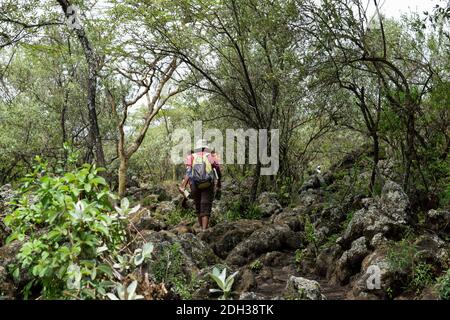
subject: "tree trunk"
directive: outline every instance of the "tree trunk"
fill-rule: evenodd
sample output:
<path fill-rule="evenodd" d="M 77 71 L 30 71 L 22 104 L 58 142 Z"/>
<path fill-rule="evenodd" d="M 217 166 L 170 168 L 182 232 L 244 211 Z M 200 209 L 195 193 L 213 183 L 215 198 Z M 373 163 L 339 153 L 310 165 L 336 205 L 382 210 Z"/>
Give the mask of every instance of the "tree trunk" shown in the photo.
<path fill-rule="evenodd" d="M 118 185 L 119 183 L 118 191 L 119 197 L 122 198 L 125 196 L 127 180 L 127 176 L 128 160 L 125 156 L 120 156 L 120 163 L 118 173 Z"/>
<path fill-rule="evenodd" d="M 255 167 L 251 189 L 250 200 L 251 203 L 254 203 L 256 200 L 258 189 L 260 177 L 261 165 L 259 159 Z"/>
<path fill-rule="evenodd" d="M 96 163 L 100 166 L 105 166 L 105 161 L 100 132 L 98 125 L 96 109 L 96 97 L 97 75 L 97 64 L 94 52 L 90 42 L 85 32 L 84 28 L 80 27 L 80 28 L 75 29 L 76 34 L 79 41 L 82 46 L 88 67 L 87 92 L 87 102 L 89 121 L 89 128 L 90 126 L 89 134 L 91 147 L 93 147 L 96 157 Z M 72 4 L 67 0 L 57 0 L 66 16 L 69 18 L 68 9 Z"/>
<path fill-rule="evenodd" d="M 414 149 L 415 127 L 415 123 L 414 115 L 411 110 L 407 120 L 407 125 L 406 148 L 406 158 L 404 178 L 403 183 L 403 187 L 406 193 L 410 192 L 409 191 L 409 185 L 411 173 L 411 169 L 414 156 Z"/>
<path fill-rule="evenodd" d="M 372 170 L 370 183 L 369 188 L 370 192 L 373 193 L 373 188 L 374 188 L 377 170 L 377 166 L 379 161 L 379 141 L 378 136 L 376 132 L 375 131 L 372 135 L 373 143 L 373 166 Z"/>

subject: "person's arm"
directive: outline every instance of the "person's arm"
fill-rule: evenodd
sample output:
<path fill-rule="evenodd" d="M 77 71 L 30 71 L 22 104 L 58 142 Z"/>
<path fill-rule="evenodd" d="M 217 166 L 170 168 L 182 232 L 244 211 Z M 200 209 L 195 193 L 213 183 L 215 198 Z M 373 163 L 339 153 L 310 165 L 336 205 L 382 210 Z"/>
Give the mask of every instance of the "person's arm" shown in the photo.
<path fill-rule="evenodd" d="M 213 167 L 217 174 L 217 178 L 218 177 L 216 185 L 217 189 L 221 189 L 221 185 L 222 175 L 220 167 L 220 165 L 216 162 L 213 166 Z"/>
<path fill-rule="evenodd" d="M 189 171 L 191 170 L 191 166 L 192 160 L 191 156 L 188 156 L 185 161 L 186 169 L 186 173 L 179 187 L 180 191 L 183 192 L 184 192 L 189 181 Z"/>
<path fill-rule="evenodd" d="M 188 175 L 186 174 L 183 179 L 180 186 L 183 189 L 185 189 L 188 183 L 189 179 Z"/>

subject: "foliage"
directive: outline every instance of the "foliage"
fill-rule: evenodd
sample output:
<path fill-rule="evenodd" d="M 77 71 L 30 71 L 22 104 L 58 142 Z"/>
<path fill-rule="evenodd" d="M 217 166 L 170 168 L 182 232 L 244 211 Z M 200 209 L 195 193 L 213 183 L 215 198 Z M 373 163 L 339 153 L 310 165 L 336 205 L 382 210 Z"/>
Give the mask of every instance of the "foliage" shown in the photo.
<path fill-rule="evenodd" d="M 314 224 L 311 221 L 311 219 L 309 215 L 306 214 L 299 217 L 300 221 L 304 224 L 305 239 L 307 243 L 312 245 L 315 253 L 317 253 L 318 247 L 318 241 L 316 233 Z"/>
<path fill-rule="evenodd" d="M 391 269 L 396 272 L 403 272 L 407 271 L 412 272 L 418 258 L 417 253 L 418 251 L 416 247 L 410 243 L 407 239 L 404 239 L 394 244 L 388 249 L 387 258 Z"/>
<path fill-rule="evenodd" d="M 250 265 L 250 269 L 257 272 L 257 271 L 261 270 L 262 266 L 263 268 L 262 262 L 258 259 L 254 260 Z"/>
<path fill-rule="evenodd" d="M 107 257 L 116 255 L 126 240 L 124 208 L 114 213 L 109 200 L 116 198 L 108 189 L 105 179 L 97 174 L 101 171 L 92 165 L 85 165 L 81 168 L 59 175 L 48 173 L 45 162 L 34 167 L 34 172 L 26 176 L 20 189 L 22 195 L 16 204 L 16 209 L 3 220 L 13 230 L 7 241 L 19 240 L 24 242 L 17 256 L 17 261 L 12 267 L 14 276 L 19 279 L 23 270 L 27 270 L 31 279 L 24 291 L 24 296 L 28 297 L 34 287 L 40 288 L 42 296 L 46 298 L 92 298 L 105 293 L 105 288 L 110 285 L 111 269 L 107 262 Z"/>
<path fill-rule="evenodd" d="M 297 267 L 298 272 L 299 271 L 301 270 L 301 266 L 303 262 L 304 258 L 304 253 L 302 249 L 298 249 L 295 251 L 295 255 L 294 260 Z"/>
<path fill-rule="evenodd" d="M 214 280 L 219 288 L 220 289 L 210 289 L 210 292 L 213 293 L 219 292 L 223 294 L 222 295 L 220 299 L 227 299 L 230 297 L 232 288 L 234 281 L 235 276 L 238 274 L 238 271 L 234 272 L 236 273 L 230 274 L 227 278 L 227 269 L 224 267 L 221 271 L 218 267 L 214 267 L 211 273 L 209 273 L 210 277 Z"/>
<path fill-rule="evenodd" d="M 232 202 L 229 207 L 226 211 L 223 218 L 227 221 L 233 221 L 241 219 L 260 219 L 262 216 L 262 212 L 257 205 L 253 204 L 249 204 L 245 201 Z"/>
<path fill-rule="evenodd" d="M 137 300 L 145 298 L 141 295 L 136 295 L 137 282 L 138 281 L 134 280 L 127 287 L 124 285 L 120 284 L 116 287 L 117 297 L 115 294 L 111 293 L 106 293 L 107 297 L 111 300 Z"/>
<path fill-rule="evenodd" d="M 167 222 L 170 226 L 175 226 L 179 224 L 179 223 L 183 221 L 194 222 L 196 221 L 196 215 L 194 211 L 190 209 L 176 208 L 177 209 L 173 210 L 164 217 Z"/>
<path fill-rule="evenodd" d="M 442 276 L 437 279 L 438 289 L 440 297 L 443 300 L 450 300 L 450 269 L 448 269 Z"/>
<path fill-rule="evenodd" d="M 429 285 L 433 282 L 434 278 L 433 273 L 433 269 L 432 265 L 424 263 L 419 263 L 414 267 L 412 278 L 409 284 L 412 289 L 418 294 L 428 285 Z"/>
<path fill-rule="evenodd" d="M 181 246 L 178 242 L 171 245 L 166 247 L 165 247 L 158 257 L 158 258 L 151 262 L 150 269 L 151 273 L 156 281 L 165 283 L 170 285 L 175 293 L 180 295 L 182 299 L 190 299 L 192 290 L 197 284 L 195 276 L 187 277 L 184 272 L 183 267 L 183 257 L 181 251 Z"/>

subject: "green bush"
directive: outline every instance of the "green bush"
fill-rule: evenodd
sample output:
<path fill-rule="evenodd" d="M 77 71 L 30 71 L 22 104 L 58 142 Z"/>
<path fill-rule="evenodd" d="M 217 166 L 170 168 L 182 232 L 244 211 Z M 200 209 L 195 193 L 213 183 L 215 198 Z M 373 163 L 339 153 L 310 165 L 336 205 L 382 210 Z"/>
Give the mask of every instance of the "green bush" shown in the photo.
<path fill-rule="evenodd" d="M 115 196 L 109 191 L 105 179 L 97 174 L 101 171 L 94 166 L 87 165 L 64 174 L 53 175 L 47 172 L 46 163 L 41 163 L 34 167 L 34 172 L 26 176 L 20 189 L 22 197 L 15 202 L 16 209 L 3 220 L 12 231 L 7 241 L 19 240 L 23 242 L 15 263 L 10 268 L 15 278 L 20 278 L 23 269 L 32 278 L 22 291 L 26 299 L 34 289 L 39 289 L 42 298 L 93 298 L 106 294 L 106 289 L 111 286 L 112 269 L 106 261 L 110 261 L 109 257 L 114 256 L 126 240 L 124 216 L 114 211 L 109 201 Z M 35 197 L 34 204 L 29 201 L 30 195 Z"/>
<path fill-rule="evenodd" d="M 429 264 L 423 263 L 419 263 L 414 269 L 411 281 L 410 282 L 410 287 L 418 294 L 427 286 L 431 284 L 433 281 L 433 269 L 431 265 Z"/>
<path fill-rule="evenodd" d="M 263 266 L 262 262 L 258 259 L 257 259 L 250 264 L 250 269 L 257 272 L 257 271 L 261 270 Z"/>
<path fill-rule="evenodd" d="M 197 216 L 193 210 L 187 209 L 178 209 L 171 211 L 166 217 L 166 222 L 171 226 L 175 226 L 182 222 L 183 221 L 187 221 L 191 223 L 193 223 L 197 220 Z"/>
<path fill-rule="evenodd" d="M 445 300 L 450 300 L 450 269 L 448 269 L 444 275 L 438 278 L 437 283 L 439 295 L 440 295 L 440 299 Z"/>
<path fill-rule="evenodd" d="M 418 249 L 407 240 L 408 239 L 404 239 L 394 244 L 388 249 L 387 257 L 389 265 L 392 270 L 398 272 L 412 272 L 413 269 L 416 262 Z"/>
<path fill-rule="evenodd" d="M 262 213 L 260 209 L 255 205 L 250 205 L 246 203 L 234 202 L 230 207 L 225 213 L 224 219 L 227 221 L 233 221 L 241 219 L 259 219 L 262 217 Z"/>
<path fill-rule="evenodd" d="M 157 282 L 162 282 L 171 286 L 172 291 L 179 295 L 183 299 L 190 299 L 192 296 L 192 292 L 197 283 L 194 275 L 189 278 L 183 273 L 183 257 L 181 251 L 181 246 L 178 242 L 173 244 L 164 248 L 162 252 L 157 259 L 153 261 L 150 267 L 151 273 Z"/>

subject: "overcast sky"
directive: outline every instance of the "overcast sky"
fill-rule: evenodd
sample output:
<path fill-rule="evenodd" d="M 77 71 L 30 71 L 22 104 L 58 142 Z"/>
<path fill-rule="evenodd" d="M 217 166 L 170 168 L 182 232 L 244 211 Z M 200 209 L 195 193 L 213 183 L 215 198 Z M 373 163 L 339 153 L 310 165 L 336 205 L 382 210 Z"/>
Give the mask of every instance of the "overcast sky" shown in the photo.
<path fill-rule="evenodd" d="M 416 12 L 422 15 L 423 11 L 427 11 L 431 12 L 433 7 L 437 4 L 444 6 L 445 4 L 450 2 L 450 0 L 378 0 L 381 7 L 382 13 L 391 18 L 400 18 L 402 14 L 410 12 Z M 371 4 L 374 2 L 371 0 Z"/>

